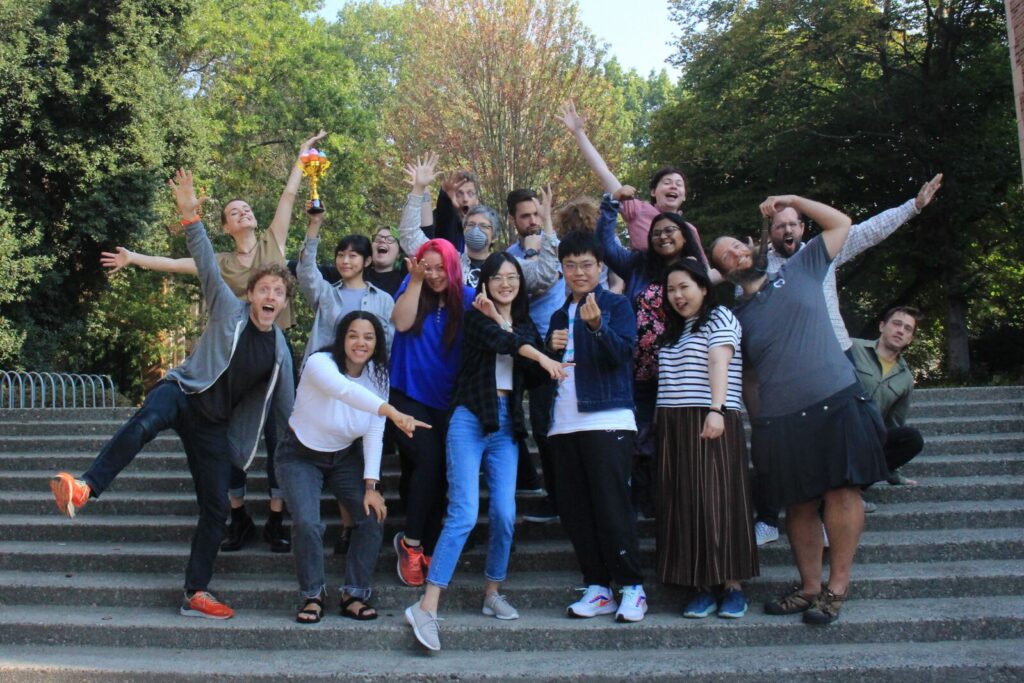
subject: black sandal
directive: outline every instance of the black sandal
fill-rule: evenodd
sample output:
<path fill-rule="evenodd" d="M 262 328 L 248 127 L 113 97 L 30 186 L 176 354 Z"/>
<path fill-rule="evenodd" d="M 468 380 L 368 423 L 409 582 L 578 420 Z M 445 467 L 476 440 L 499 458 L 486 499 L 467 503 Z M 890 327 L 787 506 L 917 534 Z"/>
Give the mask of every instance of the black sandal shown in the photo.
<path fill-rule="evenodd" d="M 352 596 L 347 597 L 340 602 L 341 616 L 355 620 L 364 621 L 376 619 L 379 616 L 374 607 L 366 601 Z M 354 612 L 348 609 L 352 604 L 357 602 L 362 603 L 362 606 Z M 373 614 L 366 614 L 372 610 Z"/>
<path fill-rule="evenodd" d="M 305 603 L 296 616 L 296 622 L 303 624 L 315 624 L 320 622 L 323 614 L 323 602 L 319 596 L 318 597 L 306 599 Z M 315 605 L 318 609 L 311 609 L 310 605 Z M 305 615 L 314 617 L 312 618 L 302 618 Z"/>

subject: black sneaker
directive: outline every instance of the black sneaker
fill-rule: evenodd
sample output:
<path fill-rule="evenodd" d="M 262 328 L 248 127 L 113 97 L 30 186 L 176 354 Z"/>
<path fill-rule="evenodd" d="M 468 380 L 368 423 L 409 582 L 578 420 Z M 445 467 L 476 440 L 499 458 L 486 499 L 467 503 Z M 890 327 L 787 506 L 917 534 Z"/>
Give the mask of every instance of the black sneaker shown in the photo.
<path fill-rule="evenodd" d="M 555 506 L 549 498 L 543 501 L 538 512 L 533 514 L 527 514 L 523 516 L 524 521 L 535 523 L 546 524 L 557 522 L 559 520 L 559 516 Z"/>
<path fill-rule="evenodd" d="M 264 527 L 263 536 L 264 540 L 269 544 L 271 552 L 278 553 L 288 553 L 291 549 L 290 535 L 289 530 L 285 528 L 280 518 L 268 520 Z"/>
<path fill-rule="evenodd" d="M 245 544 L 253 539 L 256 533 L 256 529 L 252 519 L 247 513 L 242 513 L 245 515 L 237 519 L 232 519 L 228 527 L 225 539 L 222 542 L 220 550 L 226 552 L 232 552 L 240 550 Z"/>

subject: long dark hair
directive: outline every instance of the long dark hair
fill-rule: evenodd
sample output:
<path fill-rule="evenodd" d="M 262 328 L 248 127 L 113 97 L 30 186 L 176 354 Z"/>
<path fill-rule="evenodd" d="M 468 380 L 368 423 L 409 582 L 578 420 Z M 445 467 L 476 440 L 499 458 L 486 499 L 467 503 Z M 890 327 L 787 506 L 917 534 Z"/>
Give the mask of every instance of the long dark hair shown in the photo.
<path fill-rule="evenodd" d="M 443 295 L 436 294 L 426 283 L 423 284 L 418 302 L 416 317 L 410 331 L 417 335 L 421 333 L 427 315 L 435 311 L 440 305 L 441 296 L 445 299 L 448 315 L 442 337 L 442 342 L 446 349 L 450 349 L 461 332 L 464 309 L 472 302 L 463 302 L 463 287 L 461 263 L 459 255 L 454 246 L 447 239 L 432 239 L 422 245 L 415 254 L 416 260 L 421 260 L 429 250 L 439 254 L 448 280 L 447 288 Z"/>
<path fill-rule="evenodd" d="M 671 262 L 692 258 L 703 264 L 705 259 L 699 240 L 694 231 L 681 215 L 674 213 L 664 212 L 657 215 L 651 222 L 651 227 L 647 236 L 648 247 L 645 253 L 644 266 L 647 277 L 652 282 L 664 280 L 668 272 L 667 267 Z M 668 261 L 656 253 L 653 247 L 653 225 L 665 219 L 671 221 L 680 231 L 684 239 L 684 243 L 681 252 Z"/>
<path fill-rule="evenodd" d="M 521 266 L 516 258 L 504 252 L 491 253 L 481 267 L 479 281 L 476 288 L 478 294 L 483 291 L 492 276 L 496 275 L 504 263 L 511 263 L 514 267 L 519 278 L 519 289 L 511 305 L 512 322 L 514 326 L 524 322 L 529 319 L 529 306 L 525 280 Z M 493 298 L 488 290 L 487 294 L 489 298 Z"/>
<path fill-rule="evenodd" d="M 335 339 L 333 345 L 323 347 L 319 351 L 329 352 L 341 373 L 345 374 L 347 370 L 345 365 L 346 357 L 344 348 L 345 338 L 353 322 L 357 320 L 366 320 L 372 325 L 376 338 L 374 351 L 370 359 L 373 370 L 372 379 L 374 384 L 382 395 L 386 395 L 388 388 L 388 359 L 387 340 L 384 328 L 376 315 L 366 311 L 357 310 L 350 312 L 341 318 L 337 324 L 335 332 Z"/>
<path fill-rule="evenodd" d="M 662 306 L 665 316 L 665 330 L 660 339 L 661 345 L 668 346 L 676 343 L 686 330 L 697 331 L 709 321 L 712 312 L 717 305 L 717 298 L 704 265 L 698 260 L 686 258 L 667 266 L 662 280 L 663 296 Z M 686 272 L 697 285 L 706 291 L 703 303 L 697 314 L 696 319 L 690 324 L 672 307 L 667 289 L 669 276 L 676 271 Z"/>

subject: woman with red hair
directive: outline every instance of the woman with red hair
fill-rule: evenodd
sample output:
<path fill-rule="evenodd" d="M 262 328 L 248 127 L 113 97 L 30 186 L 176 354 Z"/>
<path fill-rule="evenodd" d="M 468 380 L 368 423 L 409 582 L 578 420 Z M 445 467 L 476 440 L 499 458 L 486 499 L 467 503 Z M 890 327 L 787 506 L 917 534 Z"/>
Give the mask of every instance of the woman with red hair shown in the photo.
<path fill-rule="evenodd" d="M 399 288 L 392 316 L 396 331 L 392 349 L 390 369 L 391 385 L 390 402 L 400 411 L 435 427 L 431 430 L 416 431 L 412 436 L 396 433 L 401 465 L 400 494 L 406 509 L 405 528 L 394 536 L 394 545 L 398 558 L 397 570 L 401 582 L 411 586 L 421 586 L 442 526 L 445 509 L 445 445 L 449 407 L 460 359 L 463 313 L 475 297 L 474 289 L 462 285 L 461 257 L 452 244 L 445 239 L 433 239 L 423 244 L 411 258 L 406 259 L 409 275 Z"/>

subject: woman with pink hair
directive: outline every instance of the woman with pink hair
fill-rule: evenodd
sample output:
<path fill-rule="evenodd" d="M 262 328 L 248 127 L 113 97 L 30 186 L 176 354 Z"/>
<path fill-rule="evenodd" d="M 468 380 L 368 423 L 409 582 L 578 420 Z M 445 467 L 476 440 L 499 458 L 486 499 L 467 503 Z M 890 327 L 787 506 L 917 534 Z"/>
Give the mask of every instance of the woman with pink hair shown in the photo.
<path fill-rule="evenodd" d="M 411 258 L 406 259 L 409 275 L 398 290 L 392 317 L 396 331 L 391 354 L 390 373 L 391 380 L 390 403 L 400 411 L 434 426 L 432 430 L 419 430 L 411 436 L 396 433 L 401 465 L 400 494 L 406 510 L 405 529 L 396 533 L 393 543 L 398 557 L 397 569 L 400 580 L 410 586 L 422 586 L 444 518 L 446 494 L 445 447 L 449 406 L 460 361 L 463 313 L 475 296 L 474 290 L 463 285 L 460 257 L 453 245 L 445 239 L 433 239 L 423 244 Z"/>

